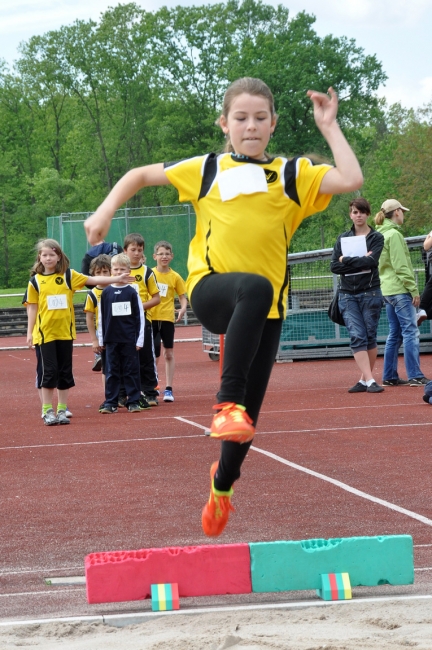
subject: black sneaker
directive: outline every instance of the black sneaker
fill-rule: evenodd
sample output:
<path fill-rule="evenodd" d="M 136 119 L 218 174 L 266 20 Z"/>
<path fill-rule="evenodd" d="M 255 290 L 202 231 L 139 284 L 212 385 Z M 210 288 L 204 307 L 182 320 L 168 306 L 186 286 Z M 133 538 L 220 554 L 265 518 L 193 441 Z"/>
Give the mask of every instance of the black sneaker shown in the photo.
<path fill-rule="evenodd" d="M 98 411 L 102 414 L 113 414 L 118 412 L 118 408 L 110 405 L 103 405 L 103 408 L 102 408 Z"/>
<path fill-rule="evenodd" d="M 374 381 L 373 383 L 368 386 L 367 387 L 367 392 L 372 393 L 379 393 L 384 391 L 384 389 L 383 387 L 379 385 Z"/>
<path fill-rule="evenodd" d="M 138 403 L 132 403 L 127 406 L 127 410 L 132 413 L 140 412 L 142 410 Z"/>
<path fill-rule="evenodd" d="M 396 379 L 383 380 L 382 385 L 385 386 L 390 386 L 405 385 L 409 385 L 409 381 L 398 378 L 394 378 Z"/>
<path fill-rule="evenodd" d="M 426 385 L 430 381 L 428 378 L 424 377 L 417 377 L 419 378 L 415 378 L 409 379 L 409 386 L 421 386 Z"/>
<path fill-rule="evenodd" d="M 430 404 L 429 399 L 429 397 L 427 395 L 423 395 L 422 397 L 423 401 L 427 403 L 428 404 Z"/>
<path fill-rule="evenodd" d="M 140 409 L 142 410 L 146 410 L 151 408 L 150 404 L 148 402 L 144 393 L 141 393 L 139 404 Z"/>
<path fill-rule="evenodd" d="M 118 400 L 118 407 L 121 408 L 125 408 L 127 405 L 127 396 L 123 396 L 125 397 L 119 397 Z"/>
<path fill-rule="evenodd" d="M 356 384 L 347 391 L 350 393 L 356 393 L 365 392 L 367 391 L 367 387 L 366 385 L 361 383 L 362 382 L 359 382 Z"/>
<path fill-rule="evenodd" d="M 102 366 L 102 362 L 101 355 L 96 353 L 94 363 L 92 367 L 92 371 L 99 372 L 101 371 Z"/>

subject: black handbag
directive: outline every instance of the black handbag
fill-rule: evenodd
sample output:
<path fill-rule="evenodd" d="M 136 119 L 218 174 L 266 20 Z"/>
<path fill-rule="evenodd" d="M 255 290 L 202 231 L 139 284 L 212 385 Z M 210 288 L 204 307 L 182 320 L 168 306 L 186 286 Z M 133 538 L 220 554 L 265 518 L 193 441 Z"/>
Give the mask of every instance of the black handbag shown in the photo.
<path fill-rule="evenodd" d="M 328 311 L 328 315 L 331 321 L 335 323 L 343 326 L 345 325 L 343 317 L 340 311 L 338 303 L 339 293 L 339 287 L 336 291 L 334 296 L 329 306 Z"/>

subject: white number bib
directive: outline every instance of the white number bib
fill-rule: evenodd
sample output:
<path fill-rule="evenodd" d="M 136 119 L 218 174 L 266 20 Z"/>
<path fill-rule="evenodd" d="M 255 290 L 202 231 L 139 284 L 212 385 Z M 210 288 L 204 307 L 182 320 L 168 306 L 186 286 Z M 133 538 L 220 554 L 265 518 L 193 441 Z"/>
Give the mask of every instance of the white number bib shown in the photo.
<path fill-rule="evenodd" d="M 160 295 L 161 297 L 165 297 L 167 296 L 168 288 L 169 288 L 167 284 L 163 284 L 158 282 L 158 286 Z"/>
<path fill-rule="evenodd" d="M 113 302 L 112 305 L 112 315 L 114 316 L 118 316 L 131 315 L 131 304 L 130 300 L 125 302 Z"/>
<path fill-rule="evenodd" d="M 68 305 L 67 304 L 67 298 L 65 294 L 59 295 L 51 295 L 47 296 L 47 302 L 48 310 L 54 310 L 67 309 Z"/>
<path fill-rule="evenodd" d="M 268 192 L 268 187 L 264 170 L 257 164 L 246 163 L 238 167 L 223 171 L 217 177 L 221 200 L 225 202 L 233 199 L 241 194 L 246 195 L 261 192 Z"/>

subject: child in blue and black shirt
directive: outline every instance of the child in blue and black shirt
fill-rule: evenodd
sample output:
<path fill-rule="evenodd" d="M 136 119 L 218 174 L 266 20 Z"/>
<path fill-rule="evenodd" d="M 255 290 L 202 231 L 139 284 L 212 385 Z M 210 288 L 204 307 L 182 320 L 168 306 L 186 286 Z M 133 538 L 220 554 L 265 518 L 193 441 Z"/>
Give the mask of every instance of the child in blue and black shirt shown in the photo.
<path fill-rule="evenodd" d="M 140 371 L 138 351 L 143 347 L 144 339 L 144 314 L 142 305 L 136 285 L 131 285 L 120 283 L 110 285 L 108 292 L 103 291 L 100 298 L 100 303 L 98 337 L 100 346 L 105 349 L 105 360 L 106 364 L 105 373 L 105 401 L 99 411 L 104 414 L 111 414 L 117 412 L 118 399 L 121 379 L 123 377 L 127 398 L 127 407 L 130 412 L 140 412 Z M 128 256 L 124 254 L 120 254 L 113 257 L 111 261 L 111 275 L 115 276 L 130 272 L 130 262 Z"/>

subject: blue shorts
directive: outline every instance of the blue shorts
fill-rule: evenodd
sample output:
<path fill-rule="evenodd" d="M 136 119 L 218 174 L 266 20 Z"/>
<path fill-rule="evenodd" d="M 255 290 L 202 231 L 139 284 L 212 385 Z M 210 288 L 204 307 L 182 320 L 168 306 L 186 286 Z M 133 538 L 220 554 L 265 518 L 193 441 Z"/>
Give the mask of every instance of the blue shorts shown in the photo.
<path fill-rule="evenodd" d="M 352 294 L 340 291 L 339 294 L 339 308 L 343 316 L 350 338 L 350 347 L 354 353 L 373 349 L 377 347 L 377 330 L 383 304 L 383 297 L 380 289 L 376 289 L 356 294 Z"/>

